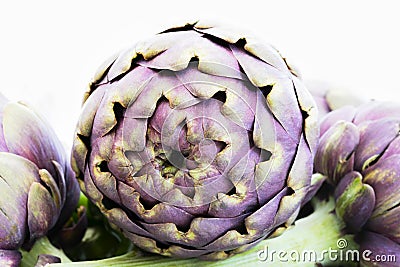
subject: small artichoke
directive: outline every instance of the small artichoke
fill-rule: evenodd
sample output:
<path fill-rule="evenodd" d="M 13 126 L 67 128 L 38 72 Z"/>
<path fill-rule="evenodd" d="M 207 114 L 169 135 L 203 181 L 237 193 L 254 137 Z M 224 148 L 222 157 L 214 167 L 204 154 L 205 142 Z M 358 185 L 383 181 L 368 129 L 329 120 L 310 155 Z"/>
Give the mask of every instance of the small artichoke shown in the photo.
<path fill-rule="evenodd" d="M 330 112 L 345 106 L 350 106 L 357 107 L 371 100 L 361 95 L 356 92 L 332 85 L 326 82 L 318 81 L 307 81 L 305 83 L 307 87 L 314 99 L 316 103 L 318 109 L 318 113 L 321 120 L 326 115 Z"/>
<path fill-rule="evenodd" d="M 278 227 L 291 224 L 310 190 L 314 154 L 318 137 L 317 116 L 314 101 L 302 83 L 291 71 L 285 61 L 274 48 L 255 39 L 221 26 L 212 26 L 197 22 L 169 29 L 116 55 L 106 62 L 95 75 L 85 96 L 83 108 L 77 127 L 73 147 L 72 164 L 82 190 L 99 208 L 112 224 L 116 226 L 136 245 L 145 250 L 167 256 L 186 258 L 222 259 L 246 249 L 273 233 Z"/>
<path fill-rule="evenodd" d="M 42 117 L 25 104 L 18 102 L 10 102 L 0 94 L 0 230 L 0 266 L 18 266 L 21 256 L 18 251 L 19 247 L 29 248 L 35 240 L 62 226 L 74 210 L 79 197 L 79 188 L 62 146 L 52 130 Z"/>
<path fill-rule="evenodd" d="M 371 102 L 356 108 L 347 106 L 329 113 L 321 123 L 321 137 L 315 160 L 315 171 L 327 176 L 328 181 L 335 186 L 336 211 L 338 215 L 346 224 L 349 230 L 355 233 L 360 232 L 359 238 L 361 249 L 369 249 L 375 253 L 386 252 L 386 256 L 393 252 L 400 260 L 400 130 L 400 103 Z"/>

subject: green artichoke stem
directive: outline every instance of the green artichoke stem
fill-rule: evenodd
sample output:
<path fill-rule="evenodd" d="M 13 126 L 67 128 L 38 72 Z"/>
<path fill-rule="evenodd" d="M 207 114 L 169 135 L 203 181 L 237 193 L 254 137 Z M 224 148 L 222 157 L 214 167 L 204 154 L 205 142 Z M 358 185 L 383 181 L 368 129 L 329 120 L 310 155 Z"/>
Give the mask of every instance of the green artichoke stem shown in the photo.
<path fill-rule="evenodd" d="M 21 267 L 30 267 L 35 266 L 36 263 L 39 255 L 43 254 L 47 254 L 51 255 L 56 256 L 61 259 L 62 264 L 63 263 L 70 263 L 71 261 L 64 253 L 63 251 L 53 246 L 50 242 L 47 237 L 42 237 L 36 241 L 32 248 L 29 252 L 21 249 L 20 251 L 22 255 Z"/>
<path fill-rule="evenodd" d="M 112 266 L 126 267 L 145 266 L 211 266 L 215 267 L 228 266 L 313 266 L 318 262 L 326 266 L 337 266 L 342 265 L 349 266 L 356 265 L 351 260 L 352 251 L 357 251 L 357 246 L 352 235 L 343 235 L 344 224 L 336 215 L 334 211 L 335 207 L 334 200 L 325 201 L 321 201 L 314 199 L 313 203 L 315 210 L 312 214 L 299 220 L 281 235 L 274 238 L 264 240 L 250 250 L 221 261 L 204 261 L 197 259 L 177 259 L 148 254 L 135 250 L 121 256 L 100 260 L 83 262 L 50 264 L 49 267 L 63 267 L 84 266 L 89 267 Z M 345 257 L 347 252 L 349 256 Z"/>

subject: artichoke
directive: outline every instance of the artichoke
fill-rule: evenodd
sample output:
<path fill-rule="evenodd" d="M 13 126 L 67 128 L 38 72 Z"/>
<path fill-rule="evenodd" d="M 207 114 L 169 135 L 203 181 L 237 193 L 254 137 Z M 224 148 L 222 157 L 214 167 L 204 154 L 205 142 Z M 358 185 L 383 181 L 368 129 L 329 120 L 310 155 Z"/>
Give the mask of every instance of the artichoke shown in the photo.
<path fill-rule="evenodd" d="M 375 256 L 380 254 L 395 255 L 400 259 L 400 145 L 400 103 L 371 102 L 356 108 L 348 106 L 329 113 L 321 123 L 321 137 L 315 160 L 315 168 L 316 172 L 326 175 L 329 182 L 335 186 L 336 213 L 346 224 L 348 229 L 354 233 L 359 233 L 360 250 L 370 249 Z M 364 265 L 373 264 L 364 261 Z"/>
<path fill-rule="evenodd" d="M 0 266 L 18 266 L 21 258 L 18 248 L 23 247 L 29 249 L 35 240 L 61 227 L 68 218 L 75 208 L 79 197 L 79 188 L 62 146 L 52 130 L 42 117 L 25 104 L 18 102 L 10 102 L 0 94 L 0 191 L 1 195 L 0 202 Z"/>
<path fill-rule="evenodd" d="M 313 160 L 319 133 L 315 103 L 303 84 L 293 73 L 277 50 L 253 37 L 236 32 L 222 26 L 213 26 L 197 22 L 169 29 L 114 56 L 102 65 L 89 85 L 75 135 L 71 162 L 82 190 L 91 201 L 96 204 L 111 223 L 118 228 L 137 246 L 147 251 L 167 256 L 185 258 L 222 259 L 245 250 L 272 234 L 278 228 L 292 223 L 311 188 Z"/>
<path fill-rule="evenodd" d="M 312 95 L 316 103 L 318 109 L 318 113 L 321 121 L 325 115 L 332 111 L 348 105 L 355 107 L 357 107 L 371 100 L 355 92 L 329 84 L 330 83 L 319 81 L 307 81 L 306 86 Z"/>

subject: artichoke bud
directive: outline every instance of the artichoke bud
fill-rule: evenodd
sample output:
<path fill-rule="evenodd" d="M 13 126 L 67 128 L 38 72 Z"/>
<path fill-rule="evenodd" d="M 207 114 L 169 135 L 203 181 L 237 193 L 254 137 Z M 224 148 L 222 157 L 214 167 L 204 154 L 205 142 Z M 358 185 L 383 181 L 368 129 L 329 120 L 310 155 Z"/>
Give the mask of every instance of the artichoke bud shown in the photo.
<path fill-rule="evenodd" d="M 19 102 L 10 102 L 0 94 L 0 189 L 2 197 L 0 199 L 0 250 L 16 251 L 20 248 L 30 249 L 36 239 L 46 235 L 52 231 L 56 231 L 68 218 L 77 203 L 79 195 L 79 188 L 70 168 L 64 150 L 52 129 L 43 118 L 27 105 Z M 1 252 L 6 256 L 15 254 Z M 18 256 L 13 258 L 19 262 Z"/>
<path fill-rule="evenodd" d="M 354 152 L 359 142 L 359 131 L 354 124 L 344 121 L 338 121 L 322 135 L 315 159 L 315 171 L 327 175 L 329 183 L 335 184 L 347 173 L 353 170 L 354 166 Z"/>
<path fill-rule="evenodd" d="M 355 108 L 372 100 L 367 98 L 363 95 L 358 94 L 346 88 L 343 88 L 337 85 L 328 83 L 324 81 L 314 80 L 306 81 L 306 85 L 313 97 L 316 103 L 318 110 L 320 121 L 322 121 L 327 114 L 343 107 L 351 108 Z"/>
<path fill-rule="evenodd" d="M 370 185 L 363 183 L 361 174 L 357 172 L 350 172 L 341 179 L 335 190 L 336 206 L 336 212 L 339 217 L 343 219 L 350 230 L 357 233 L 364 225 L 370 217 L 375 206 L 375 195 L 373 189 Z"/>
<path fill-rule="evenodd" d="M 315 104 L 310 94 L 277 50 L 254 37 L 247 36 L 223 26 L 215 26 L 197 22 L 167 30 L 118 54 L 99 69 L 90 83 L 76 131 L 72 155 L 73 166 L 82 190 L 94 204 L 98 206 L 112 224 L 117 225 L 133 243 L 144 250 L 174 257 L 199 257 L 205 259 L 221 259 L 240 252 L 273 233 L 278 227 L 292 223 L 304 201 L 309 200 L 319 182 L 311 184 L 313 160 L 319 134 Z"/>
<path fill-rule="evenodd" d="M 326 175 L 329 182 L 335 186 L 336 210 L 337 214 L 344 221 L 351 232 L 366 233 L 367 238 L 363 238 L 359 240 L 378 240 L 387 246 L 398 247 L 400 243 L 400 193 L 400 107 L 399 103 L 381 102 L 369 102 L 356 108 L 344 107 L 331 112 L 321 121 L 321 130 L 322 134 L 315 160 L 315 170 L 322 175 Z M 375 236 L 375 234 L 382 235 L 382 237 Z M 368 232 L 374 232 L 373 236 Z"/>

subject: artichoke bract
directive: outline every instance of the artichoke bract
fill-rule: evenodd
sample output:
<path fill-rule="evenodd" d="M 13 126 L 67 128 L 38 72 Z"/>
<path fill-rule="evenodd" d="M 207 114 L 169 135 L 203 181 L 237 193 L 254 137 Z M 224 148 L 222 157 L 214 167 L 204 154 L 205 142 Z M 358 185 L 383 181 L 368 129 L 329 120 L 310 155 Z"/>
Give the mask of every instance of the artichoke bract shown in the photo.
<path fill-rule="evenodd" d="M 197 22 L 169 29 L 118 54 L 103 64 L 95 75 L 84 98 L 84 103 L 74 139 L 72 163 L 82 190 L 100 209 L 112 224 L 118 227 L 136 245 L 144 250 L 168 256 L 187 258 L 222 259 L 246 249 L 273 233 L 278 227 L 291 224 L 310 190 L 314 154 L 319 134 L 314 101 L 299 79 L 293 75 L 285 61 L 273 47 L 223 26 L 212 26 Z"/>
<path fill-rule="evenodd" d="M 400 258 L 400 153 L 400 104 L 384 102 L 371 102 L 356 108 L 348 106 L 329 113 L 321 123 L 321 137 L 315 160 L 315 171 L 326 175 L 329 182 L 335 186 L 336 211 L 338 215 L 347 225 L 348 229 L 356 233 L 361 232 L 361 248 L 368 248 L 375 253 L 395 251 L 398 258 Z"/>
<path fill-rule="evenodd" d="M 44 236 L 51 231 L 61 226 L 69 217 L 77 204 L 79 197 L 79 187 L 74 176 L 64 149 L 47 122 L 31 108 L 25 104 L 18 102 L 10 102 L 0 94 L 0 221 L 0 266 L 18 266 L 21 256 L 17 249 L 21 247 L 29 248 L 37 238 Z"/>

